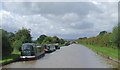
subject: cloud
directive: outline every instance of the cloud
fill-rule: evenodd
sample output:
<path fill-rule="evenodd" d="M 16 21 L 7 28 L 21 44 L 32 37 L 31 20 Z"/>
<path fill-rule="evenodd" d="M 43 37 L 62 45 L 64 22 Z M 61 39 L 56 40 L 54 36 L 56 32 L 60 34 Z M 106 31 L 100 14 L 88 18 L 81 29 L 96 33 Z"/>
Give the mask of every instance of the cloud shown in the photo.
<path fill-rule="evenodd" d="M 79 17 L 77 14 L 73 13 L 69 13 L 67 14 L 66 14 L 61 18 L 65 21 L 73 22 L 78 21 Z"/>
<path fill-rule="evenodd" d="M 48 3 L 42 2 L 3 2 L 2 5 L 2 10 L 0 10 L 0 16 L 2 16 L 2 18 L 0 18 L 1 21 L 2 19 L 2 28 L 10 32 L 12 32 L 17 31 L 17 30 L 22 28 L 23 27 L 30 29 L 31 29 L 31 33 L 34 40 L 42 34 L 47 34 L 45 35 L 52 36 L 56 35 L 59 37 L 66 39 L 77 39 L 77 38 L 86 36 L 89 37 L 95 36 L 101 31 L 105 30 L 111 32 L 113 27 L 118 24 L 117 23 L 118 19 L 117 18 L 118 13 L 117 10 L 117 2 L 91 2 L 59 2 L 46 2 Z"/>
<path fill-rule="evenodd" d="M 85 13 L 86 15 L 89 11 L 90 10 L 94 10 L 100 12 L 100 10 L 96 8 L 96 7 L 95 5 L 91 3 L 84 2 L 80 3 L 82 2 L 76 3 L 78 2 L 71 2 L 73 3 L 69 2 L 71 3 L 57 2 L 59 3 L 53 2 L 46 2 L 48 3 L 44 2 L 22 2 L 24 3 L 18 2 L 5 2 L 4 5 L 6 10 L 8 11 L 12 11 L 12 12 L 21 14 L 28 15 L 41 14 L 39 13 L 44 14 L 55 14 L 57 15 L 69 13 L 75 12 L 73 13 L 81 14 L 81 16 L 85 16 Z M 17 11 L 16 9 L 17 6 Z"/>

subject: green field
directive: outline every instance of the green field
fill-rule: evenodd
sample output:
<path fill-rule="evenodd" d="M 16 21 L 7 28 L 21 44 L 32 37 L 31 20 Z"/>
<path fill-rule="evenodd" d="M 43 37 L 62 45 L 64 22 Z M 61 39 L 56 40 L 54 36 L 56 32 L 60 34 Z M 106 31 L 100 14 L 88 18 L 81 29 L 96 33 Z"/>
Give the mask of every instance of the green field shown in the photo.
<path fill-rule="evenodd" d="M 14 52 L 12 53 L 8 56 L 4 57 L 3 56 L 1 61 L 0 59 L 0 63 L 4 63 L 14 60 L 18 59 L 21 53 L 19 52 Z"/>
<path fill-rule="evenodd" d="M 96 46 L 94 45 L 82 44 L 83 45 L 95 51 L 100 52 L 105 55 L 109 56 L 113 58 L 118 59 L 118 49 L 109 48 L 105 47 Z"/>

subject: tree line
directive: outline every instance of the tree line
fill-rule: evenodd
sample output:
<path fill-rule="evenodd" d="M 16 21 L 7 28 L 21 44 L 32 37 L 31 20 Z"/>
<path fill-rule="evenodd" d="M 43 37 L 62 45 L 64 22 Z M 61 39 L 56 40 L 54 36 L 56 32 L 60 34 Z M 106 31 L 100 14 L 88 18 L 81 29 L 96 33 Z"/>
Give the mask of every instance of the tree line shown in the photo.
<path fill-rule="evenodd" d="M 23 43 L 37 43 L 35 44 L 40 45 L 43 44 L 41 45 L 48 44 L 58 43 L 63 44 L 65 42 L 61 37 L 61 39 L 56 36 L 52 37 L 44 35 L 40 35 L 39 38 L 38 37 L 36 41 L 32 41 L 32 37 L 30 33 L 30 29 L 23 28 L 14 33 L 12 32 L 8 32 L 3 29 L 0 29 L 0 42 L 2 42 L 2 55 L 3 57 L 9 55 L 13 52 L 19 51 L 19 50 Z"/>
<path fill-rule="evenodd" d="M 119 26 L 115 26 L 112 31 L 113 32 L 102 31 L 99 33 L 100 34 L 95 37 L 86 38 L 88 37 L 79 38 L 77 41 L 79 43 L 85 44 L 94 45 L 102 47 L 107 47 L 116 49 L 116 47 L 117 49 L 120 44 L 120 37 L 119 28 L 118 30 Z"/>
<path fill-rule="evenodd" d="M 52 44 L 56 43 L 63 44 L 65 43 L 64 39 L 60 38 L 56 37 L 58 36 L 49 37 L 51 36 L 41 35 L 40 34 L 39 38 L 34 42 L 39 45 L 40 44 L 44 45 L 45 44 Z"/>

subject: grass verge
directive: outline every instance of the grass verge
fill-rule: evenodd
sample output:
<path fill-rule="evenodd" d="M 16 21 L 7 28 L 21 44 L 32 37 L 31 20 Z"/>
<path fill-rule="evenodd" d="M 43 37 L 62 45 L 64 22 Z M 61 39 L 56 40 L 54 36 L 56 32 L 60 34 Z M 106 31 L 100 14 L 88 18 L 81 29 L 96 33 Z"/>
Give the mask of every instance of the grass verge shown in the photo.
<path fill-rule="evenodd" d="M 114 49 L 105 47 L 102 47 L 95 45 L 81 44 L 93 50 L 101 53 L 105 55 L 109 56 L 113 58 L 118 59 L 118 49 Z"/>
<path fill-rule="evenodd" d="M 59 47 L 65 46 L 65 42 L 64 44 L 60 44 Z"/>
<path fill-rule="evenodd" d="M 0 59 L 0 63 L 4 63 L 18 59 L 21 53 L 19 52 L 14 52 L 9 55 L 4 57 L 3 56 L 1 61 Z"/>

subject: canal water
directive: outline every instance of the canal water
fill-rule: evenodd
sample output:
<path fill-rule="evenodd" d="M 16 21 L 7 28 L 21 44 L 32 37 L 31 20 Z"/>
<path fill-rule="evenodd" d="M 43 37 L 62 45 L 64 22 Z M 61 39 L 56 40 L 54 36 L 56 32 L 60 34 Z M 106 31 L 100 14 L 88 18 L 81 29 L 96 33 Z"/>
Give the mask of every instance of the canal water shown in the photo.
<path fill-rule="evenodd" d="M 100 56 L 101 55 L 98 55 L 94 52 L 88 48 L 84 46 L 75 44 L 73 44 L 69 46 L 65 46 L 61 47 L 61 49 L 60 50 L 56 50 L 56 51 L 49 54 L 45 54 L 45 56 L 37 60 L 29 61 L 24 61 L 16 62 L 3 66 L 3 68 L 117 68 L 118 64 L 117 63 L 110 60 L 106 59 L 105 58 Z"/>

